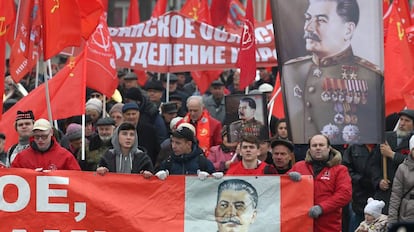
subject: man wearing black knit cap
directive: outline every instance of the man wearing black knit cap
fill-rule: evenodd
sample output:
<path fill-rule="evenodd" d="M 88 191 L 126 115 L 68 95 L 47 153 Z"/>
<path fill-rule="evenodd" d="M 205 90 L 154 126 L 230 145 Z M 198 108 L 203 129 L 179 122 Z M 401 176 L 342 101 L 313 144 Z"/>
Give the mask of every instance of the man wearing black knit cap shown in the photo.
<path fill-rule="evenodd" d="M 19 142 L 10 147 L 9 151 L 7 152 L 8 156 L 8 161 L 6 165 L 11 167 L 11 163 L 15 160 L 14 159 L 19 152 L 29 147 L 29 139 L 32 133 L 32 129 L 34 124 L 34 115 L 32 111 L 30 110 L 26 111 L 22 111 L 18 110 L 16 114 L 15 125 L 15 129 L 18 134 L 18 140 Z"/>
<path fill-rule="evenodd" d="M 383 200 L 386 204 L 383 210 L 383 214 L 388 214 L 388 208 L 392 184 L 395 173 L 398 167 L 407 157 L 410 152 L 409 147 L 409 141 L 414 129 L 414 110 L 410 109 L 406 109 L 399 112 L 399 120 L 395 131 L 390 131 L 385 133 L 385 142 L 379 145 L 376 150 L 372 162 L 372 163 L 367 166 L 372 168 L 372 176 L 373 184 L 376 189 L 376 192 L 374 198 L 379 200 Z M 384 166 L 384 159 L 386 159 L 386 166 Z M 382 172 L 386 168 L 386 173 Z"/>

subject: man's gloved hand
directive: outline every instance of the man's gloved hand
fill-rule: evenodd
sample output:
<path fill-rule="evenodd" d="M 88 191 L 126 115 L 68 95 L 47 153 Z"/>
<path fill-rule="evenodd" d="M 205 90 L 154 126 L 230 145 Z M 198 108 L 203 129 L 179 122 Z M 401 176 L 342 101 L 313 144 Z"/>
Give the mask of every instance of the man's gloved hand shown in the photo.
<path fill-rule="evenodd" d="M 222 172 L 216 172 L 212 173 L 212 176 L 216 179 L 221 179 L 224 175 L 224 173 Z"/>
<path fill-rule="evenodd" d="M 322 208 L 318 205 L 314 205 L 316 206 L 312 206 L 310 209 L 308 215 L 309 213 L 309 216 L 315 219 L 319 217 L 322 213 Z"/>
<path fill-rule="evenodd" d="M 165 180 L 168 176 L 169 175 L 169 171 L 167 170 L 162 170 L 158 171 L 155 175 L 156 176 L 161 180 Z"/>
<path fill-rule="evenodd" d="M 207 179 L 207 178 L 210 174 L 207 172 L 198 170 L 197 173 L 198 177 L 200 180 L 204 180 Z"/>
<path fill-rule="evenodd" d="M 301 174 L 298 172 L 289 172 L 288 174 L 291 180 L 295 182 L 299 182 L 301 179 Z"/>

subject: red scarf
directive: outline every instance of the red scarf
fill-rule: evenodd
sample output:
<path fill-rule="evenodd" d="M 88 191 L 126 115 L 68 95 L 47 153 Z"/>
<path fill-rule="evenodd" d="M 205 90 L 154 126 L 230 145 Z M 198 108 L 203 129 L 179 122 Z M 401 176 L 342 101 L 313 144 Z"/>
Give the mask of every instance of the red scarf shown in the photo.
<path fill-rule="evenodd" d="M 209 153 L 210 143 L 210 119 L 209 121 L 210 116 L 207 110 L 203 110 L 203 112 L 200 118 L 196 121 L 195 125 L 193 124 L 196 129 L 196 136 L 199 143 L 200 148 L 202 149 L 206 157 L 207 157 Z M 192 123 L 188 112 L 183 119 L 182 122 Z"/>

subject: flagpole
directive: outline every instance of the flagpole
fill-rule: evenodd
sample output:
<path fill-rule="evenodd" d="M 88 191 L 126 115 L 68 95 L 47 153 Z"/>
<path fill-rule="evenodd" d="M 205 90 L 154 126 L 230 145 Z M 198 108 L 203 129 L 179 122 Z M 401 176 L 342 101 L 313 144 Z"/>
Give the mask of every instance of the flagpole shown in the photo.
<path fill-rule="evenodd" d="M 170 74 L 168 71 L 167 76 L 166 91 L 166 101 L 168 104 L 169 100 L 169 94 L 170 88 L 169 90 L 170 80 Z"/>
<path fill-rule="evenodd" d="M 270 125 L 270 121 L 271 119 L 274 106 L 274 104 L 276 97 L 280 94 L 281 90 L 281 88 L 279 87 L 276 92 L 272 97 L 267 105 L 269 110 L 268 121 Z"/>
<path fill-rule="evenodd" d="M 45 79 L 44 84 L 45 82 L 45 95 L 47 108 L 48 118 L 51 123 L 52 121 L 52 115 L 50 99 L 49 89 L 48 82 L 47 67 L 48 64 L 51 64 L 51 62 L 49 58 L 46 63 L 44 65 L 44 69 L 45 73 L 44 77 Z"/>

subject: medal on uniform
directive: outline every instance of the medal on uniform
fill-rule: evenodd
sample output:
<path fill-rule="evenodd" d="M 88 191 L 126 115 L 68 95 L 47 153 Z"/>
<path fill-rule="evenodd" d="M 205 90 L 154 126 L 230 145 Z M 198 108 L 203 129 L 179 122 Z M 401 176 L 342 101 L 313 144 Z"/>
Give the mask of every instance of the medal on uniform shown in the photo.
<path fill-rule="evenodd" d="M 355 66 L 351 66 L 351 70 L 352 70 L 350 74 L 349 75 L 350 79 L 357 79 L 357 67 Z"/>
<path fill-rule="evenodd" d="M 331 93 L 331 98 L 333 102 L 336 102 L 338 99 L 338 95 L 336 94 L 338 94 L 336 85 L 335 80 L 336 79 L 330 78 L 329 77 L 329 82 L 332 90 Z"/>
<path fill-rule="evenodd" d="M 336 79 L 338 83 L 338 89 L 339 87 L 338 96 L 338 102 L 343 103 L 345 100 L 345 92 L 344 88 L 345 84 L 345 80 L 341 79 Z"/>
<path fill-rule="evenodd" d="M 324 90 L 321 94 L 321 98 L 323 102 L 327 102 L 331 100 L 331 95 L 329 93 L 328 89 L 329 87 L 328 78 L 325 78 L 323 82 L 323 90 Z"/>
<path fill-rule="evenodd" d="M 347 143 L 356 143 L 359 141 L 360 133 L 359 128 L 355 125 L 347 125 L 343 128 L 342 132 L 342 136 L 343 140 Z"/>
<path fill-rule="evenodd" d="M 347 125 L 348 124 L 351 122 L 351 117 L 349 113 L 351 110 L 350 104 L 349 103 L 345 103 L 343 104 L 344 114 L 344 121 Z"/>
<path fill-rule="evenodd" d="M 340 125 L 344 123 L 344 115 L 341 113 L 345 111 L 344 110 L 342 104 L 338 103 L 335 103 L 334 106 L 334 110 L 336 113 L 334 117 L 334 120 L 335 124 L 339 124 Z"/>
<path fill-rule="evenodd" d="M 359 104 L 361 99 L 360 84 L 360 80 L 351 80 L 354 81 L 356 89 L 355 90 L 353 101 L 354 104 Z"/>
<path fill-rule="evenodd" d="M 341 77 L 342 75 L 342 79 L 349 79 L 348 76 L 348 71 L 350 68 L 350 66 L 346 65 L 342 65 L 341 70 L 342 70 Z"/>
<path fill-rule="evenodd" d="M 295 97 L 302 98 L 302 93 L 303 93 L 299 86 L 297 84 L 293 89 L 293 94 Z"/>
<path fill-rule="evenodd" d="M 361 102 L 362 104 L 366 104 L 368 99 L 367 100 L 368 96 L 368 86 L 366 81 L 364 81 L 366 80 L 362 81 L 362 89 Z"/>
<path fill-rule="evenodd" d="M 348 104 L 352 103 L 353 101 L 353 91 L 352 84 L 351 80 L 346 80 L 346 86 L 347 92 L 346 97 L 345 99 Z"/>
<path fill-rule="evenodd" d="M 313 72 L 313 77 L 320 78 L 322 75 L 322 71 L 318 68 L 320 67 L 318 67 L 314 69 Z"/>

